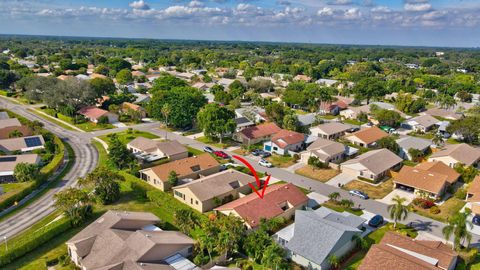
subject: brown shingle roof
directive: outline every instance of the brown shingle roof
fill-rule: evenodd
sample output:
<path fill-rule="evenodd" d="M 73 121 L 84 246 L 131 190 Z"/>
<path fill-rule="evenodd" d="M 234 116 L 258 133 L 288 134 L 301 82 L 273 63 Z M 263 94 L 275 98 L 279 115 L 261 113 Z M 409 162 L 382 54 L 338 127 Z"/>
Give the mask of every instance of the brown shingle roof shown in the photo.
<path fill-rule="evenodd" d="M 289 145 L 296 144 L 303 142 L 305 138 L 305 135 L 301 133 L 296 132 L 287 130 L 281 130 L 278 132 L 273 136 L 271 141 L 275 143 L 277 145 L 282 148 L 284 148 Z"/>
<path fill-rule="evenodd" d="M 461 175 L 458 173 L 452 168 L 448 166 L 442 162 L 426 162 L 418 164 L 415 168 L 424 170 L 444 175 L 448 176 L 447 177 L 447 182 L 451 184 L 455 183 Z"/>
<path fill-rule="evenodd" d="M 179 177 L 185 176 L 196 172 L 192 169 L 196 166 L 200 166 L 198 171 L 202 171 L 214 167 L 219 166 L 219 164 L 209 153 L 205 153 L 198 156 L 191 157 L 170 162 L 163 164 L 150 168 L 143 170 L 144 171 L 151 170 L 158 176 L 161 181 L 167 181 L 170 171 L 175 171 Z"/>
<path fill-rule="evenodd" d="M 313 128 L 316 128 L 320 130 L 324 133 L 328 135 L 331 135 L 347 131 L 352 128 L 351 127 L 351 126 L 341 123 L 333 122 L 329 122 L 331 123 L 327 123 L 319 125 Z"/>
<path fill-rule="evenodd" d="M 280 131 L 281 129 L 274 123 L 266 123 L 260 125 L 247 128 L 240 131 L 244 136 L 250 139 L 262 138 L 263 137 L 272 135 Z"/>
<path fill-rule="evenodd" d="M 284 211 L 280 205 L 287 202 L 291 204 L 294 207 L 304 204 L 308 201 L 308 197 L 295 186 L 290 183 L 288 184 L 281 184 L 269 186 L 266 189 L 263 200 L 259 198 L 256 193 L 252 193 L 244 197 L 214 209 L 219 211 L 232 210 L 238 213 L 239 216 L 253 228 L 260 225 L 260 220 L 263 218 L 269 219 L 281 215 Z"/>
<path fill-rule="evenodd" d="M 128 145 L 148 153 L 156 151 L 157 149 L 168 156 L 189 152 L 186 148 L 176 140 L 163 142 L 157 141 L 143 137 L 137 137 L 128 143 Z"/>
<path fill-rule="evenodd" d="M 11 127 L 0 128 L 0 139 L 5 139 L 9 138 L 10 133 L 11 133 L 16 130 L 20 132 L 20 133 L 24 136 L 22 137 L 34 135 L 33 134 L 31 130 L 31 129 L 26 126 L 9 126 Z"/>
<path fill-rule="evenodd" d="M 405 270 L 428 270 L 449 269 L 450 265 L 454 262 L 457 255 L 449 247 L 438 241 L 424 241 L 416 240 L 391 232 L 387 232 L 379 244 L 373 245 L 365 257 L 358 269 L 361 270 L 386 269 Z"/>
<path fill-rule="evenodd" d="M 379 140 L 385 137 L 388 137 L 388 134 L 377 127 L 375 125 L 374 127 L 368 128 L 363 129 L 352 134 L 351 136 L 355 136 L 356 137 L 362 141 L 367 144 L 370 144 Z"/>
<path fill-rule="evenodd" d="M 92 119 L 97 119 L 109 113 L 108 111 L 98 108 L 94 106 L 90 106 L 82 108 L 77 112 L 80 114 Z"/>
<path fill-rule="evenodd" d="M 13 172 L 14 169 L 17 164 L 22 163 L 37 164 L 40 160 L 37 154 L 22 154 L 24 155 L 4 156 L 0 156 L 0 174 L 5 173 L 5 175 L 9 175 L 10 172 Z"/>
<path fill-rule="evenodd" d="M 480 202 L 480 176 L 476 176 L 474 180 L 469 184 L 467 192 L 469 193 L 467 194 L 472 194 L 472 197 L 468 198 L 468 201 L 473 202 Z"/>
<path fill-rule="evenodd" d="M 445 175 L 416 168 L 407 166 L 403 166 L 395 178 L 394 182 L 402 184 L 408 186 L 438 194 L 442 193 L 443 188 L 447 182 L 447 176 Z"/>
<path fill-rule="evenodd" d="M 464 143 L 460 144 L 447 145 L 443 150 L 433 153 L 429 158 L 435 158 L 448 156 L 467 166 L 472 165 L 480 159 L 480 149 L 476 148 Z"/>
<path fill-rule="evenodd" d="M 0 119 L 0 128 L 13 127 L 18 127 L 23 126 L 17 118 L 8 118 L 6 119 Z"/>
<path fill-rule="evenodd" d="M 381 173 L 394 167 L 402 162 L 402 159 L 388 149 L 379 149 L 377 150 L 373 150 L 365 153 L 359 156 L 349 160 L 341 164 L 341 166 L 344 166 L 360 164 L 372 172 L 376 174 Z"/>

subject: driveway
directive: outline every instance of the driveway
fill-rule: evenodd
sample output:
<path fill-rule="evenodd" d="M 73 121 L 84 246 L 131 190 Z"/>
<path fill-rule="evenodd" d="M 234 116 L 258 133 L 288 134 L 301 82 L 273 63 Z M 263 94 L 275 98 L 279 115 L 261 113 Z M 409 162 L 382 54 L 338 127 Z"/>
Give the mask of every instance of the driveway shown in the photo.
<path fill-rule="evenodd" d="M 409 192 L 399 189 L 395 189 L 383 198 L 376 201 L 378 201 L 384 203 L 388 205 L 392 203 L 392 199 L 397 195 L 399 196 L 407 199 L 406 204 L 410 204 L 415 197 L 416 197 L 413 192 Z"/>
<path fill-rule="evenodd" d="M 311 208 L 317 207 L 319 205 L 329 200 L 329 198 L 328 197 L 321 194 L 314 192 L 310 192 L 312 193 L 307 194 L 307 196 L 309 199 L 308 204 L 307 206 Z"/>
<path fill-rule="evenodd" d="M 325 183 L 327 184 L 338 188 L 339 184 L 343 185 L 347 184 L 352 181 L 355 180 L 356 177 L 346 173 L 340 173 L 327 182 Z"/>

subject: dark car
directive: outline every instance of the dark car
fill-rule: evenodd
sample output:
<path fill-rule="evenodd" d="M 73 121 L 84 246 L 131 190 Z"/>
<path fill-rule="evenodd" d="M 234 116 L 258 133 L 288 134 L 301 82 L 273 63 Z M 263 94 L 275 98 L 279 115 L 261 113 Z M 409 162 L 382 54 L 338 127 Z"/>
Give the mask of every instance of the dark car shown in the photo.
<path fill-rule="evenodd" d="M 263 151 L 259 149 L 253 149 L 255 150 L 251 151 L 252 155 L 257 156 L 261 155 Z"/>
<path fill-rule="evenodd" d="M 365 200 L 369 199 L 369 196 L 363 192 L 359 190 L 353 190 L 349 191 L 350 195 L 355 196 L 357 196 Z"/>
<path fill-rule="evenodd" d="M 369 226 L 374 227 L 378 227 L 382 225 L 384 221 L 384 218 L 380 215 L 376 215 L 370 219 L 368 223 Z"/>
<path fill-rule="evenodd" d="M 214 151 L 211 147 L 207 146 L 206 145 L 203 149 L 204 151 L 209 153 L 213 153 Z"/>
<path fill-rule="evenodd" d="M 263 152 L 259 155 L 263 158 L 266 158 L 271 156 L 271 153 L 270 152 L 262 151 Z"/>
<path fill-rule="evenodd" d="M 218 157 L 224 158 L 225 159 L 229 158 L 228 154 L 224 153 L 226 152 L 220 151 L 215 151 L 214 154 L 215 155 Z"/>
<path fill-rule="evenodd" d="M 480 215 L 475 215 L 472 220 L 472 223 L 476 225 L 479 225 L 480 227 Z"/>

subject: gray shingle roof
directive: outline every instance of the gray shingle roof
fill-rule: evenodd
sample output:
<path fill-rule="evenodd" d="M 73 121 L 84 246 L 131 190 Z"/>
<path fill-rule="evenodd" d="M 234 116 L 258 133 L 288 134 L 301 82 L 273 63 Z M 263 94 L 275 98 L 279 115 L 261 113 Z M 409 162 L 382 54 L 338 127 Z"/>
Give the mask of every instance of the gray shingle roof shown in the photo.
<path fill-rule="evenodd" d="M 420 138 L 409 136 L 405 137 L 404 137 L 397 140 L 396 141 L 399 146 L 407 151 L 412 148 L 414 149 L 421 150 L 423 151 L 432 145 L 432 141 L 427 139 Z"/>
<path fill-rule="evenodd" d="M 342 166 L 347 165 L 355 164 L 359 163 L 372 172 L 376 174 L 383 172 L 394 167 L 400 163 L 402 159 L 387 149 L 380 149 L 378 150 L 373 150 L 363 154 L 353 159 L 347 161 L 341 164 Z"/>

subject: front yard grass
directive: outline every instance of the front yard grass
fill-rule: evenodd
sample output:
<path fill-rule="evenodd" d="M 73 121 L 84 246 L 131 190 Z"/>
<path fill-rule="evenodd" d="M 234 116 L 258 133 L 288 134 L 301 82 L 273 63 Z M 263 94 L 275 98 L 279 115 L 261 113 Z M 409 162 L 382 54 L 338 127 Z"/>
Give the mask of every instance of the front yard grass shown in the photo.
<path fill-rule="evenodd" d="M 126 130 L 124 131 L 115 133 L 119 139 L 122 143 L 127 144 L 134 139 L 138 137 L 144 137 L 150 139 L 155 139 L 159 138 L 158 136 L 148 132 L 136 130 Z M 108 135 L 104 135 L 97 137 L 104 141 L 108 144 L 110 141 L 111 134 L 106 134 Z"/>
<path fill-rule="evenodd" d="M 223 138 L 221 143 L 218 141 L 213 140 L 206 137 L 207 136 L 204 136 L 196 138 L 197 141 L 210 145 L 215 147 L 224 149 L 233 146 L 237 146 L 238 144 L 230 138 Z"/>
<path fill-rule="evenodd" d="M 350 182 L 343 186 L 345 189 L 350 190 L 360 190 L 366 193 L 370 198 L 375 199 L 379 199 L 383 198 L 387 195 L 392 191 L 393 191 L 393 182 L 391 178 L 376 186 L 372 185 L 364 182 L 360 180 L 354 180 Z"/>
<path fill-rule="evenodd" d="M 330 201 L 327 201 L 322 204 L 321 205 L 328 208 L 338 212 L 345 212 L 345 211 L 355 215 L 360 216 L 363 214 L 363 211 L 359 209 L 355 209 L 349 208 L 329 200 Z"/>
<path fill-rule="evenodd" d="M 295 164 L 295 160 L 293 157 L 289 156 L 284 156 L 273 154 L 273 155 L 267 158 L 267 159 L 274 167 L 285 168 L 289 167 Z"/>
<path fill-rule="evenodd" d="M 418 214 L 422 215 L 429 218 L 442 222 L 446 222 L 448 218 L 458 212 L 462 209 L 466 202 L 462 200 L 458 199 L 454 197 L 452 197 L 448 199 L 441 205 L 436 206 L 440 209 L 440 213 L 436 214 L 432 214 L 429 209 L 423 209 L 420 207 L 415 206 L 412 204 L 410 204 L 411 209 Z"/>
<path fill-rule="evenodd" d="M 325 183 L 334 177 L 339 174 L 339 171 L 332 169 L 318 169 L 312 166 L 308 165 L 296 170 L 295 173 L 303 176 L 309 178 Z"/>
<path fill-rule="evenodd" d="M 114 126 L 110 124 L 96 124 L 92 122 L 88 121 L 83 123 L 77 124 L 76 125 L 71 117 L 70 117 L 57 112 L 55 117 L 55 110 L 54 110 L 46 108 L 44 109 L 38 109 L 41 111 L 56 118 L 75 126 L 87 132 L 94 131 L 109 129 L 114 128 Z"/>

